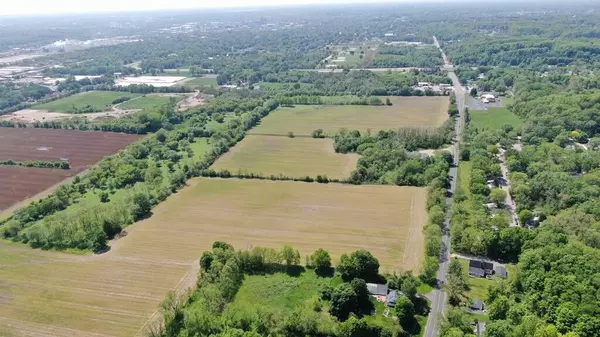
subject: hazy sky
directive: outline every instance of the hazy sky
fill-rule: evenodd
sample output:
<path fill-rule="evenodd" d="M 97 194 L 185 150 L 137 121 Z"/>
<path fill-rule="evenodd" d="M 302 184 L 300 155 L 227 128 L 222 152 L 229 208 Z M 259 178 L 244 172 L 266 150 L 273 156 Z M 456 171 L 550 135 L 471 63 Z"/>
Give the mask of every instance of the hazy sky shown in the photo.
<path fill-rule="evenodd" d="M 0 0 L 0 15 L 15 15 L 69 13 L 85 12 L 122 11 L 167 9 L 215 7 L 266 6 L 300 4 L 312 4 L 335 3 L 343 4 L 352 2 L 373 3 L 396 2 L 411 2 L 411 0 L 293 0 L 27 0 L 23 1 L 15 0 Z"/>

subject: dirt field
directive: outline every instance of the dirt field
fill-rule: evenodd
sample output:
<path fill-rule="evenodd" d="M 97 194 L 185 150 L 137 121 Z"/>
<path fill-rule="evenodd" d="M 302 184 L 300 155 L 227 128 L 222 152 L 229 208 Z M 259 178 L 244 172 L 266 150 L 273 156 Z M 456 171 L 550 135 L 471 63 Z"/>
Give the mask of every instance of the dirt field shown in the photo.
<path fill-rule="evenodd" d="M 49 169 L 41 168 L 30 168 L 15 166 L 0 166 L 0 211 L 4 210 L 16 202 L 22 200 L 29 198 L 50 187 L 75 174 L 72 170 Z"/>
<path fill-rule="evenodd" d="M 157 314 L 156 308 L 169 290 L 175 288 L 183 290 L 194 284 L 199 256 L 217 240 L 225 240 L 240 249 L 259 245 L 279 248 L 286 243 L 291 244 L 305 256 L 321 246 L 329 251 L 335 263 L 341 254 L 363 248 L 369 250 L 380 260 L 382 272 L 419 267 L 423 253 L 422 227 L 427 217 L 425 208 L 426 192 L 425 188 L 385 186 L 359 186 L 294 182 L 277 182 L 249 180 L 193 179 L 187 187 L 154 209 L 152 217 L 127 228 L 128 235 L 112 243 L 112 249 L 103 255 L 81 256 L 35 250 L 21 245 L 0 243 L 0 336 L 67 336 L 118 337 L 145 336 L 145 325 Z"/>
<path fill-rule="evenodd" d="M 356 166 L 359 156 L 355 154 L 343 154 L 335 153 L 332 139 L 294 138 L 275 136 L 255 136 L 249 135 L 215 163 L 212 168 L 217 170 L 226 169 L 233 173 L 240 171 L 248 173 L 260 173 L 267 176 L 281 174 L 292 177 L 300 177 L 309 176 L 314 178 L 318 175 L 325 175 L 330 178 L 347 178 Z"/>
<path fill-rule="evenodd" d="M 53 186 L 62 180 L 83 171 L 106 156 L 113 154 L 142 136 L 113 133 L 79 131 L 71 130 L 35 129 L 30 128 L 22 129 L 3 128 L 0 134 L 0 160 L 26 161 L 31 160 L 59 161 L 63 158 L 68 158 L 71 164 L 71 170 L 55 170 L 30 168 L 0 167 L 0 191 L 8 191 L 0 193 L 0 210 L 26 198 L 33 196 Z"/>
<path fill-rule="evenodd" d="M 262 120 L 261 124 L 249 132 L 250 134 L 285 135 L 290 131 L 297 135 L 310 135 L 315 130 L 319 128 L 330 134 L 337 132 L 343 128 L 351 130 L 356 129 L 363 131 L 369 129 L 373 132 L 383 129 L 391 129 L 403 127 L 433 127 L 441 125 L 447 118 L 448 97 L 436 96 L 438 97 L 392 97 L 393 106 L 339 106 L 331 105 L 309 106 L 298 106 L 291 108 L 280 108 Z"/>

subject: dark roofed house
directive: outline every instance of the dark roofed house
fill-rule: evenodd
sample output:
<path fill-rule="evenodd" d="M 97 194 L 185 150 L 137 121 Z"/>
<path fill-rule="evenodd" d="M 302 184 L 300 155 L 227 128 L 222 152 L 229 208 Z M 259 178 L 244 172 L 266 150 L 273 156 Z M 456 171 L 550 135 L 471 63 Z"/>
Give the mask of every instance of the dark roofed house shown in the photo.
<path fill-rule="evenodd" d="M 387 285 L 383 284 L 367 283 L 367 289 L 370 295 L 379 296 L 387 296 L 388 294 L 388 289 Z"/>
<path fill-rule="evenodd" d="M 505 279 L 507 278 L 507 271 L 505 267 L 506 266 L 498 265 L 495 268 L 495 273 L 497 276 L 502 278 Z"/>
<path fill-rule="evenodd" d="M 386 303 L 388 307 L 395 307 L 397 300 L 399 296 L 402 296 L 402 292 L 395 290 L 393 290 L 389 292 L 389 293 L 386 297 Z"/>
<path fill-rule="evenodd" d="M 473 277 L 485 277 L 485 272 L 482 268 L 470 267 L 469 270 L 469 275 Z"/>
<path fill-rule="evenodd" d="M 480 300 L 474 299 L 476 300 L 473 300 L 471 305 L 470 308 L 471 310 L 478 311 L 483 311 L 484 309 L 484 303 Z"/>
<path fill-rule="evenodd" d="M 486 262 L 478 260 L 470 260 L 469 263 L 469 275 L 475 277 L 480 277 L 491 276 L 493 272 L 494 268 L 493 263 L 489 262 Z"/>
<path fill-rule="evenodd" d="M 482 267 L 487 275 L 492 275 L 492 274 L 494 270 L 494 264 L 490 262 L 488 262 L 482 261 Z"/>

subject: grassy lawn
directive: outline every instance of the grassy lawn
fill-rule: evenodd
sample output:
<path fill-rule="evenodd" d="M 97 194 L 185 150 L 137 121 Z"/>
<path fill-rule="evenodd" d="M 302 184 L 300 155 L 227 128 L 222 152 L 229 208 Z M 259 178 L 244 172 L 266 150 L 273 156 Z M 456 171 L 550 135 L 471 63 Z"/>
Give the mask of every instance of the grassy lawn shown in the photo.
<path fill-rule="evenodd" d="M 373 132 L 404 127 L 437 127 L 447 120 L 448 97 L 437 97 L 390 97 L 393 105 L 389 106 L 326 105 L 310 106 L 300 105 L 293 107 L 279 108 L 263 119 L 260 125 L 251 130 L 249 134 L 286 135 L 290 131 L 297 135 L 303 135 L 310 136 L 315 129 L 322 129 L 330 135 L 343 129 L 366 131 L 370 129 Z"/>
<path fill-rule="evenodd" d="M 119 105 L 118 107 L 122 109 L 154 109 L 162 106 L 168 103 L 171 98 L 167 96 L 147 95 L 148 96 L 143 96 L 130 100 Z"/>
<path fill-rule="evenodd" d="M 193 150 L 194 154 L 193 160 L 197 160 L 203 157 L 206 153 L 212 149 L 212 145 L 208 143 L 208 142 L 210 138 L 195 138 L 195 142 L 194 143 L 190 143 L 190 148 Z"/>
<path fill-rule="evenodd" d="M 457 186 L 461 188 L 467 198 L 471 198 L 470 187 L 469 189 L 470 180 L 472 169 L 472 163 L 467 161 L 460 161 L 459 164 L 457 182 Z"/>
<path fill-rule="evenodd" d="M 110 110 L 113 101 L 122 97 L 129 97 L 133 99 L 142 95 L 138 94 L 134 94 L 126 92 L 98 91 L 91 91 L 74 95 L 50 102 L 33 106 L 32 109 L 45 110 L 52 112 L 69 112 L 72 108 L 81 109 L 89 105 L 96 109 L 100 109 L 104 111 Z"/>
<path fill-rule="evenodd" d="M 309 269 L 303 272 L 298 276 L 294 277 L 284 273 L 277 273 L 270 275 L 259 275 L 247 276 L 244 280 L 243 285 L 235 297 L 234 301 L 228 306 L 227 310 L 242 310 L 248 306 L 256 307 L 260 306 L 271 311 L 278 311 L 289 312 L 297 308 L 310 304 L 311 300 L 318 299 L 321 288 L 333 282 L 340 283 L 342 279 L 323 278 L 316 275 L 314 271 Z"/>
<path fill-rule="evenodd" d="M 420 294 L 427 294 L 433 291 L 433 287 L 430 286 L 430 285 L 423 283 L 417 288 L 417 292 Z"/>
<path fill-rule="evenodd" d="M 218 86 L 217 82 L 216 77 L 196 77 L 192 79 L 186 82 L 185 81 L 185 86 L 193 88 L 207 86 Z"/>
<path fill-rule="evenodd" d="M 479 130 L 494 130 L 502 128 L 505 125 L 511 125 L 516 129 L 521 127 L 522 123 L 519 117 L 514 114 L 504 107 L 503 108 L 495 107 L 491 107 L 486 110 L 469 110 L 469 116 L 470 120 L 469 125 L 470 128 L 475 128 Z"/>
<path fill-rule="evenodd" d="M 289 177 L 302 177 L 309 176 L 314 178 L 318 175 L 325 175 L 330 178 L 347 178 L 356 167 L 360 155 L 354 154 L 347 154 L 335 153 L 332 139 L 316 139 L 304 137 L 269 136 L 249 135 L 215 163 L 212 168 L 219 170 L 225 169 L 235 173 L 239 171 L 246 173 L 255 173 L 267 176 L 282 174 Z"/>

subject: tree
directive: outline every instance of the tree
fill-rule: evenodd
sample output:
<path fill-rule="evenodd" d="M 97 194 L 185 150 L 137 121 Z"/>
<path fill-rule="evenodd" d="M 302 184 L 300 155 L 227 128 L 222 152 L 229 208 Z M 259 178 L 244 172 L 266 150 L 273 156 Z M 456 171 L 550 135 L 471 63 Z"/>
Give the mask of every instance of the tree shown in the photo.
<path fill-rule="evenodd" d="M 411 300 L 407 297 L 403 295 L 398 297 L 394 308 L 396 316 L 404 330 L 409 330 L 414 320 L 415 309 L 414 305 Z"/>
<path fill-rule="evenodd" d="M 331 258 L 328 252 L 320 248 L 319 247 L 311 256 L 311 264 L 314 269 L 319 272 L 330 270 L 331 266 Z"/>
<path fill-rule="evenodd" d="M 200 262 L 201 269 L 202 271 L 206 271 L 210 269 L 211 266 L 213 261 L 214 261 L 214 257 L 213 253 L 209 251 L 205 251 L 201 257 Z"/>
<path fill-rule="evenodd" d="M 445 286 L 449 296 L 449 301 L 451 305 L 457 306 L 463 301 L 465 297 L 464 293 L 468 288 L 463 276 L 462 266 L 457 258 L 451 260 L 449 267 L 447 280 Z"/>
<path fill-rule="evenodd" d="M 490 191 L 490 200 L 494 203 L 499 206 L 501 206 L 505 203 L 507 196 L 507 192 L 499 188 L 495 188 Z"/>
<path fill-rule="evenodd" d="M 527 224 L 529 221 L 533 220 L 533 212 L 527 209 L 524 209 L 519 212 L 519 222 L 523 225 Z"/>
<path fill-rule="evenodd" d="M 350 313 L 355 312 L 357 308 L 358 304 L 357 296 L 352 286 L 348 283 L 343 283 L 334 289 L 331 295 L 330 307 L 329 311 L 331 315 L 336 317 L 341 321 L 345 321 L 349 317 Z"/>
<path fill-rule="evenodd" d="M 385 102 L 387 106 L 391 106 L 392 104 L 392 103 L 389 97 L 386 97 L 386 101 Z"/>
<path fill-rule="evenodd" d="M 506 316 L 510 308 L 509 301 L 506 296 L 501 295 L 497 298 L 488 306 L 489 314 L 490 318 L 494 320 L 502 320 L 506 319 Z"/>
<path fill-rule="evenodd" d="M 418 278 L 412 275 L 412 273 L 408 273 L 404 279 L 402 283 L 401 289 L 402 293 L 410 299 L 412 300 L 416 299 L 417 289 L 421 283 Z"/>
<path fill-rule="evenodd" d="M 295 265 L 299 263 L 300 261 L 300 254 L 298 250 L 294 250 L 290 245 L 284 245 L 282 249 L 281 254 L 282 258 L 287 266 Z"/>
<path fill-rule="evenodd" d="M 359 250 L 352 253 L 351 255 L 343 254 L 340 259 L 340 263 L 338 264 L 337 269 L 345 280 L 350 280 L 358 277 L 367 280 L 375 280 L 378 276 L 379 262 L 371 253 L 365 250 Z"/>
<path fill-rule="evenodd" d="M 287 135 L 289 138 L 294 138 L 295 136 L 295 134 L 291 131 L 289 131 Z"/>
<path fill-rule="evenodd" d="M 323 129 L 317 129 L 312 132 L 312 138 L 325 138 Z"/>

